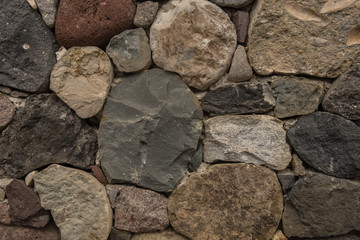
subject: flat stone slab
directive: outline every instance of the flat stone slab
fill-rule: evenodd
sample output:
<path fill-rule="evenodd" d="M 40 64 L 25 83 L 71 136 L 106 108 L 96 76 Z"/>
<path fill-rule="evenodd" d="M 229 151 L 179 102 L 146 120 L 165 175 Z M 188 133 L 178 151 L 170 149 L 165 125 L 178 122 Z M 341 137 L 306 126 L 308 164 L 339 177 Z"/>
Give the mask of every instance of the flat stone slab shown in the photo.
<path fill-rule="evenodd" d="M 218 5 L 224 7 L 241 8 L 246 6 L 253 2 L 255 0 L 210 0 Z"/>

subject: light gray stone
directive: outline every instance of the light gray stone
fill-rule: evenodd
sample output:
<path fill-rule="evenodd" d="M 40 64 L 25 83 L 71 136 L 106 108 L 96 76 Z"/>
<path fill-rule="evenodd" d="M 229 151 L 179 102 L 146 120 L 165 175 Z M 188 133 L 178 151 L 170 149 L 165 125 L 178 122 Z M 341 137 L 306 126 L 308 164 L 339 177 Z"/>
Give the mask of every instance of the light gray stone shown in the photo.
<path fill-rule="evenodd" d="M 38 8 L 41 14 L 44 21 L 50 28 L 54 28 L 56 16 L 58 1 L 59 0 L 35 0 Z"/>
<path fill-rule="evenodd" d="M 251 67 L 247 59 L 247 55 L 244 47 L 240 45 L 239 45 L 236 50 L 233 58 L 229 73 L 229 81 L 236 82 L 242 82 L 251 79 L 253 72 Z"/>
<path fill-rule="evenodd" d="M 218 5 L 224 7 L 241 8 L 246 6 L 253 2 L 255 0 L 210 0 Z"/>
<path fill-rule="evenodd" d="M 138 27 L 145 28 L 145 29 L 149 27 L 151 27 L 150 26 L 154 20 L 158 11 L 159 6 L 158 2 L 148 1 L 146 1 L 142 3 L 137 4 L 136 13 L 134 19 L 134 25 Z"/>

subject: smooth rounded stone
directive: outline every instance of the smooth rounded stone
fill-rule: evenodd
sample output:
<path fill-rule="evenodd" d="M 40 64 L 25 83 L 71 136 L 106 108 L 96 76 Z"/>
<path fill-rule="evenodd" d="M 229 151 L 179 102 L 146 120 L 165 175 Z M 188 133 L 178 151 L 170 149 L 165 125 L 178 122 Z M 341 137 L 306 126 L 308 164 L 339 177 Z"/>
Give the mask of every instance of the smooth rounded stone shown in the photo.
<path fill-rule="evenodd" d="M 309 173 L 298 180 L 287 197 L 282 220 L 284 233 L 288 237 L 292 237 L 309 238 L 334 236 L 344 234 L 354 230 L 360 230 L 360 220 L 359 215 L 360 203 L 358 200 L 360 197 L 360 182 L 331 177 L 320 173 Z"/>
<path fill-rule="evenodd" d="M 343 4 L 344 1 L 335 1 L 323 0 L 315 1 L 309 0 L 299 1 L 260 0 L 255 2 L 251 14 L 248 35 L 248 55 L 251 65 L 256 72 L 261 75 L 270 75 L 275 73 L 286 74 L 295 74 L 331 78 L 337 77 L 347 70 L 360 53 L 360 42 L 356 43 L 355 38 L 360 39 L 360 38 L 355 36 L 356 27 L 359 23 L 358 19 L 359 6 L 352 1 L 346 1 L 351 4 Z M 354 38 L 354 41 L 349 41 L 349 38 Z"/>
<path fill-rule="evenodd" d="M 149 27 L 153 22 L 155 18 L 158 11 L 159 6 L 158 2 L 148 1 L 146 1 L 142 3 L 137 4 L 136 13 L 134 19 L 134 25 L 145 29 Z"/>
<path fill-rule="evenodd" d="M 53 163 L 63 163 L 72 165 L 79 168 L 88 169 L 95 161 L 97 149 L 97 132 L 82 120 L 64 103 L 54 94 L 40 94 L 38 95 L 32 95 L 26 99 L 24 106 L 18 109 L 13 121 L 2 133 L 0 144 L 0 150 L 2 154 L 0 160 L 0 171 L 5 171 L 2 175 L 14 178 L 21 178 L 32 171 Z"/>
<path fill-rule="evenodd" d="M 0 113 L 1 111 L 0 118 L 0 131 L 7 127 L 11 122 L 14 116 L 15 112 L 15 108 L 14 106 L 8 98 L 7 96 L 0 93 Z"/>
<path fill-rule="evenodd" d="M 180 235 L 176 232 L 170 229 L 165 230 L 160 232 L 150 233 L 146 233 L 136 234 L 130 239 L 133 240 L 186 240 L 189 238 L 186 238 Z"/>
<path fill-rule="evenodd" d="M 286 142 L 286 133 L 282 126 L 282 122 L 274 117 L 263 115 L 252 115 L 246 116 L 228 115 L 226 116 L 220 116 L 208 119 L 205 123 L 205 132 L 206 136 L 204 140 L 204 161 L 208 163 L 221 162 L 240 162 L 251 163 L 257 165 L 263 165 L 272 169 L 279 170 L 285 169 L 291 161 L 290 147 Z"/>
<path fill-rule="evenodd" d="M 331 86 L 324 97 L 322 104 L 323 109 L 326 111 L 338 114 L 350 120 L 360 120 L 360 88 L 359 84 L 360 74 L 360 57 L 352 66 L 352 67 L 337 79 Z"/>
<path fill-rule="evenodd" d="M 228 16 L 222 9 L 209 1 L 201 0 L 171 0 L 163 5 L 150 29 L 150 44 L 153 55 L 153 59 L 156 65 L 166 70 L 178 73 L 188 85 L 201 90 L 204 90 L 219 79 L 229 68 L 233 54 L 235 50 L 237 41 L 235 28 Z"/>
<path fill-rule="evenodd" d="M 112 228 L 109 236 L 108 240 L 130 240 L 132 235 L 130 232 L 129 232 L 118 230 L 114 228 Z"/>
<path fill-rule="evenodd" d="M 272 81 L 271 86 L 273 90 L 274 97 L 276 98 L 276 105 L 274 110 L 276 118 L 285 118 L 294 116 L 303 115 L 309 114 L 317 110 L 321 102 L 322 97 L 324 92 L 324 83 L 319 81 L 311 80 L 302 77 L 288 76 L 276 76 L 272 77 Z"/>
<path fill-rule="evenodd" d="M 251 79 L 253 73 L 250 64 L 248 63 L 247 56 L 245 49 L 243 46 L 239 45 L 236 50 L 233 58 L 229 73 L 229 81 L 234 82 L 242 82 Z"/>
<path fill-rule="evenodd" d="M 147 69 L 151 64 L 151 52 L 148 38 L 144 29 L 140 28 L 135 29 L 126 30 L 117 35 L 112 38 L 106 48 L 106 52 L 109 56 L 119 72 L 126 72 L 128 73 L 141 71 Z"/>
<path fill-rule="evenodd" d="M 241 8 L 246 6 L 253 2 L 255 0 L 210 0 L 220 6 L 225 7 L 237 8 Z"/>
<path fill-rule="evenodd" d="M 10 225 L 11 223 L 10 207 L 8 203 L 2 202 L 0 200 L 0 224 Z M 0 234 L 0 238 L 1 240 L 1 236 Z"/>
<path fill-rule="evenodd" d="M 100 49 L 96 47 L 89 46 L 85 47 L 73 47 L 66 51 L 66 52 L 55 65 L 51 74 L 50 85 L 50 89 L 56 93 L 60 98 L 82 118 L 89 118 L 97 114 L 101 109 L 107 97 L 114 74 L 111 62 L 108 56 Z"/>
<path fill-rule="evenodd" d="M 123 79 L 110 93 L 104 108 L 103 117 L 100 124 L 99 137 L 99 157 L 103 171 L 110 183 L 130 183 L 159 192 L 171 192 L 185 175 L 188 163 L 196 151 L 202 128 L 202 111 L 196 98 L 176 74 L 157 69 L 152 69 Z"/>
<path fill-rule="evenodd" d="M 0 19 L 0 33 L 0 57 L 1 61 L 0 68 L 0 85 L 2 85 L 28 92 L 43 92 L 48 90 L 50 73 L 52 68 L 56 62 L 55 52 L 58 47 L 54 35 L 42 19 L 39 13 L 33 9 L 25 0 L 0 0 Z"/>
<path fill-rule="evenodd" d="M 213 115 L 236 114 L 264 113 L 273 109 L 275 105 L 275 100 L 272 95 L 270 86 L 266 83 L 240 83 L 238 84 L 233 84 L 220 87 L 214 90 L 210 91 L 202 98 L 201 103 L 203 110 Z"/>
<path fill-rule="evenodd" d="M 169 225 L 169 221 L 167 213 L 167 205 L 168 201 L 166 197 L 158 193 L 152 191 L 129 186 L 122 189 L 116 199 L 115 210 L 115 222 L 114 227 L 118 229 L 137 233 L 138 232 L 151 232 L 163 230 Z"/>
<path fill-rule="evenodd" d="M 58 1 L 60 0 L 35 0 L 38 8 L 43 19 L 47 26 L 51 27 L 49 28 L 54 28 L 55 24 L 56 15 L 57 11 Z"/>
<path fill-rule="evenodd" d="M 324 112 L 316 112 L 311 114 L 301 117 L 294 127 L 293 127 L 287 132 L 287 136 L 291 144 L 300 158 L 314 168 L 329 175 L 342 178 L 352 178 L 356 176 L 360 176 L 360 128 L 354 123 L 342 117 L 332 114 Z"/>
<path fill-rule="evenodd" d="M 248 28 L 249 22 L 249 13 L 245 11 L 238 11 L 233 14 L 232 20 L 235 26 L 236 31 L 237 35 L 237 39 L 238 43 L 245 43 L 247 35 Z"/>
<path fill-rule="evenodd" d="M 46 227 L 38 229 L 34 228 L 25 227 L 17 226 L 12 226 L 0 225 L 0 239 L 3 240 L 15 240 L 19 239 L 24 240 L 50 240 L 48 239 L 55 240 L 59 240 L 61 239 L 59 229 L 53 224 L 48 224 Z"/>
<path fill-rule="evenodd" d="M 106 191 L 104 186 L 88 173 L 84 171 L 53 164 L 43 170 L 34 177 L 35 185 L 35 189 L 39 194 L 42 206 L 46 209 L 50 210 L 56 224 L 60 230 L 62 239 L 76 240 L 77 239 L 90 239 L 107 240 L 112 226 L 112 211 Z"/>
<path fill-rule="evenodd" d="M 136 7 L 132 1 L 133 0 L 97 0 L 85 1 L 61 0 L 58 9 L 55 27 L 55 33 L 59 44 L 67 48 L 75 46 L 96 46 L 101 47 L 106 46 L 111 38 L 115 35 L 125 30 L 133 27 L 133 20 L 135 15 Z"/>
<path fill-rule="evenodd" d="M 281 191 L 281 187 L 276 176 L 275 172 L 267 168 L 253 165 L 239 163 L 241 164 L 222 164 L 210 166 L 205 172 L 191 174 L 185 183 L 174 190 L 169 199 L 168 209 L 171 226 L 178 232 L 194 240 L 213 239 L 265 239 L 270 240 L 273 236 L 277 228 L 281 218 L 283 206 L 283 196 Z"/>

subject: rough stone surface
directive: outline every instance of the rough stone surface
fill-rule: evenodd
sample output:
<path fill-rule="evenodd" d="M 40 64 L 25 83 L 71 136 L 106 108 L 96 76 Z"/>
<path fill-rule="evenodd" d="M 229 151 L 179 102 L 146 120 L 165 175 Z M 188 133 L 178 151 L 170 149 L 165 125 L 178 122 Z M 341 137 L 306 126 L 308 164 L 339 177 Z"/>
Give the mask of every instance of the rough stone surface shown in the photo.
<path fill-rule="evenodd" d="M 0 224 L 4 224 L 9 225 L 11 224 L 11 220 L 10 209 L 9 205 L 6 203 L 4 203 L 0 202 Z M 0 240 L 1 238 L 1 233 L 0 235 Z"/>
<path fill-rule="evenodd" d="M 150 29 L 150 43 L 153 54 L 153 59 L 156 65 L 166 70 L 177 72 L 188 85 L 201 90 L 205 89 L 218 80 L 228 69 L 230 65 L 232 57 L 236 47 L 236 32 L 233 24 L 225 12 L 211 2 L 203 0 L 186 0 L 182 1 L 172 0 L 163 5 L 159 11 L 155 20 Z"/>
<path fill-rule="evenodd" d="M 110 183 L 131 183 L 160 192 L 167 192 L 172 191 L 184 175 L 189 161 L 196 150 L 202 127 L 202 111 L 196 98 L 176 74 L 157 69 L 152 69 L 129 77 L 120 82 L 110 94 L 105 105 L 103 117 L 100 124 L 99 139 L 101 166 Z"/>
<path fill-rule="evenodd" d="M 97 132 L 89 126 L 82 120 L 64 103 L 54 94 L 41 94 L 28 96 L 24 106 L 18 110 L 11 125 L 2 132 L 0 147 L 1 156 L 0 161 L 0 168 L 5 172 L 3 175 L 15 178 L 20 178 L 32 171 L 52 163 L 66 163 L 81 168 L 89 168 L 89 166 L 94 164 L 97 148 Z"/>
<path fill-rule="evenodd" d="M 113 79 L 114 74 L 111 62 L 108 56 L 100 48 L 89 46 L 87 47 L 74 47 L 68 50 L 61 59 L 57 62 L 52 71 L 50 82 L 50 89 L 53 91 L 82 118 L 88 118 L 97 114 L 101 109 L 104 103 L 110 89 L 110 85 Z"/>
<path fill-rule="evenodd" d="M 94 166 L 90 166 L 91 170 L 95 177 L 98 181 L 105 185 L 109 183 L 108 182 L 100 167 L 96 165 L 92 165 Z"/>
<path fill-rule="evenodd" d="M 297 236 L 302 238 L 307 237 L 321 237 L 334 236 L 347 233 L 351 231 L 360 229 L 360 220 L 359 215 L 360 203 L 358 200 L 360 197 L 360 184 L 359 182 L 336 178 L 319 173 L 309 173 L 298 180 L 288 195 L 286 202 L 282 221 L 284 232 L 287 237 Z"/>
<path fill-rule="evenodd" d="M 146 1 L 137 5 L 136 13 L 134 19 L 134 25 L 145 29 L 149 27 L 153 22 L 155 18 L 158 11 L 159 6 L 158 2 L 148 1 Z"/>
<path fill-rule="evenodd" d="M 38 9 L 37 5 L 35 1 L 36 0 L 26 0 L 33 9 L 36 10 Z"/>
<path fill-rule="evenodd" d="M 320 105 L 322 96 L 324 91 L 324 86 L 323 82 L 310 80 L 302 77 L 286 76 L 277 76 L 272 78 L 273 80 L 271 86 L 273 90 L 276 101 L 276 105 L 274 111 L 276 117 L 281 118 L 285 118 L 300 115 L 305 115 L 313 112 L 317 110 L 319 105 Z"/>
<path fill-rule="evenodd" d="M 24 227 L 16 226 L 10 226 L 0 225 L 0 239 L 3 240 L 15 240 L 19 239 L 24 240 L 50 240 L 48 239 L 55 240 L 59 240 L 61 239 L 59 230 L 58 229 L 54 224 L 49 224 L 44 228 L 40 228 L 40 229 Z"/>
<path fill-rule="evenodd" d="M 59 44 L 68 48 L 75 46 L 106 46 L 109 40 L 115 35 L 127 29 L 132 28 L 133 24 L 133 20 L 135 15 L 136 7 L 131 0 L 93 0 L 89 1 L 85 0 L 76 1 L 70 0 L 61 0 L 58 9 L 55 27 L 56 36 Z"/>
<path fill-rule="evenodd" d="M 275 232 L 281 218 L 283 205 L 283 198 L 280 185 L 274 172 L 268 168 L 256 166 L 249 164 L 220 164 L 209 167 L 205 172 L 192 174 L 185 183 L 177 188 L 170 196 L 168 207 L 170 223 L 176 231 L 194 240 L 213 239 L 222 239 L 225 237 L 230 240 L 245 239 L 271 239 Z"/>
<path fill-rule="evenodd" d="M 1 61 L 0 68 L 0 84 L 25 91 L 32 92 L 42 92 L 48 90 L 49 80 L 49 76 L 52 68 L 56 61 L 55 53 L 57 46 L 55 36 L 41 18 L 40 14 L 29 6 L 27 2 L 23 0 L 0 0 L 0 19 L 0 33 L 0 57 Z"/>
<path fill-rule="evenodd" d="M 34 170 L 36 171 L 33 171 L 26 175 L 25 180 L 25 185 L 31 187 L 34 185 L 33 177 L 40 171 Z"/>
<path fill-rule="evenodd" d="M 180 235 L 174 231 L 170 229 L 168 229 L 163 231 L 154 233 L 149 233 L 135 234 L 132 238 L 131 240 L 186 240 L 189 238 L 186 238 Z"/>
<path fill-rule="evenodd" d="M 255 0 L 210 0 L 218 5 L 224 7 L 241 8 L 246 6 L 253 2 Z"/>
<path fill-rule="evenodd" d="M 0 118 L 0 131 L 2 130 L 9 125 L 13 118 L 15 113 L 15 108 L 14 106 L 6 96 L 0 93 L 0 113 L 1 111 Z"/>
<path fill-rule="evenodd" d="M 351 68 L 342 75 L 332 84 L 330 88 L 327 92 L 322 103 L 323 109 L 329 112 L 335 113 L 340 115 L 348 119 L 353 120 L 360 120 L 360 88 L 359 84 L 360 74 L 360 57 L 352 66 Z"/>
<path fill-rule="evenodd" d="M 9 185 L 12 181 L 14 179 L 8 178 L 0 178 L 0 201 L 3 201 L 5 198 L 5 190 L 8 184 Z M 1 174 L 1 168 L 0 170 L 0 176 Z"/>
<path fill-rule="evenodd" d="M 191 173 L 192 172 L 196 171 L 203 161 L 204 151 L 203 144 L 199 144 L 198 150 L 196 152 L 192 158 L 189 162 L 188 169 Z"/>
<path fill-rule="evenodd" d="M 284 234 L 283 234 L 281 230 L 280 230 L 276 232 L 272 239 L 273 240 L 288 240 Z"/>
<path fill-rule="evenodd" d="M 247 56 L 245 49 L 243 46 L 239 45 L 236 50 L 233 58 L 229 73 L 229 81 L 236 82 L 241 82 L 249 80 L 252 76 L 253 73 L 250 64 L 248 63 Z"/>
<path fill-rule="evenodd" d="M 354 123 L 342 117 L 332 114 L 324 112 L 317 112 L 301 117 L 294 127 L 291 128 L 287 133 L 288 139 L 301 159 L 316 169 L 329 175 L 344 178 L 351 178 L 356 176 L 360 176 L 360 128 Z"/>
<path fill-rule="evenodd" d="M 302 160 L 299 158 L 297 154 L 293 154 L 292 156 L 293 156 L 291 163 L 292 168 L 295 175 L 298 176 L 302 176 L 306 174 L 306 169 L 304 168 Z"/>
<path fill-rule="evenodd" d="M 237 35 L 237 39 L 239 43 L 245 43 L 245 42 L 247 35 L 248 28 L 249 22 L 249 13 L 244 11 L 238 11 L 233 14 L 232 20 L 235 26 L 236 31 Z"/>
<path fill-rule="evenodd" d="M 360 236 L 358 234 L 354 234 L 350 233 L 351 234 L 347 234 L 339 236 L 323 238 L 311 238 L 311 240 L 360 240 Z"/>
<path fill-rule="evenodd" d="M 128 232 L 115 229 L 116 228 L 112 228 L 109 236 L 108 240 L 130 240 L 132 234 Z"/>
<path fill-rule="evenodd" d="M 286 193 L 292 188 L 296 181 L 296 175 L 291 171 L 287 169 L 283 170 L 282 170 L 278 172 L 277 171 L 277 176 L 281 184 L 282 189 L 284 193 Z"/>
<path fill-rule="evenodd" d="M 112 208 L 115 208 L 116 200 L 117 196 L 119 196 L 119 195 L 122 190 L 123 189 L 127 187 L 127 185 L 107 184 L 106 187 L 106 189 L 110 203 Z"/>
<path fill-rule="evenodd" d="M 236 114 L 265 113 L 273 109 L 275 105 L 275 100 L 272 95 L 271 90 L 269 85 L 265 83 L 238 83 L 240 84 L 229 85 L 221 87 L 209 92 L 203 97 L 201 102 L 203 110 L 212 114 L 213 115 Z"/>
<path fill-rule="evenodd" d="M 106 192 L 105 187 L 92 176 L 88 173 L 81 170 L 74 169 L 54 164 L 38 173 L 34 178 L 36 190 L 39 194 L 42 206 L 46 209 L 50 210 L 56 224 L 60 229 L 62 239 L 67 239 L 71 240 L 80 239 L 90 239 L 107 240 L 112 226 L 112 210 Z"/>
<path fill-rule="evenodd" d="M 286 142 L 286 133 L 282 127 L 282 122 L 275 118 L 270 116 L 261 115 L 245 116 L 227 115 L 229 116 L 220 116 L 208 119 L 205 123 L 205 132 L 206 136 L 204 140 L 204 162 L 211 163 L 220 161 L 231 162 L 240 162 L 251 163 L 257 165 L 264 165 L 270 168 L 277 170 L 285 169 L 291 160 L 290 148 Z"/>
<path fill-rule="evenodd" d="M 115 215 L 115 228 L 122 230 L 133 232 L 151 232 L 163 230 L 169 225 L 169 222 L 167 212 L 167 206 L 168 200 L 162 195 L 155 192 L 134 187 L 124 187 L 116 198 Z"/>
<path fill-rule="evenodd" d="M 144 29 L 140 28 L 135 29 L 126 30 L 115 36 L 111 39 L 106 49 L 106 52 L 112 60 L 116 68 L 120 72 L 125 72 L 129 73 L 134 72 L 141 71 L 148 68 L 151 64 L 151 52 L 148 38 Z"/>
<path fill-rule="evenodd" d="M 58 3 L 58 0 L 36 0 L 36 3 L 39 10 L 46 25 L 50 27 L 50 28 L 54 28 L 55 24 L 56 15 Z"/>
<path fill-rule="evenodd" d="M 321 0 L 317 1 L 307 0 L 302 1 L 298 0 L 285 1 L 271 0 L 260 0 L 255 3 L 251 13 L 249 29 L 248 44 L 249 49 L 248 54 L 251 65 L 258 74 L 265 75 L 269 75 L 274 73 L 291 74 L 300 74 L 321 77 L 326 77 L 333 78 L 337 77 L 347 70 L 355 59 L 360 56 L 359 19 L 358 20 L 359 5 L 354 3 L 356 1 L 335 1 Z"/>

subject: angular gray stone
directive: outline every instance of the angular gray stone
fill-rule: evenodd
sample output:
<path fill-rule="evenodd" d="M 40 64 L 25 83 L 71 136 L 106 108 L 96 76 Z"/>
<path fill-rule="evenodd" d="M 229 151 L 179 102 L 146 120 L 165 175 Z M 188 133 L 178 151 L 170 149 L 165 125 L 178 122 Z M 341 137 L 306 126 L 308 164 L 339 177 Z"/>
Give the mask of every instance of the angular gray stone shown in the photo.
<path fill-rule="evenodd" d="M 8 98 L 8 97 L 0 93 L 0 113 L 1 111 L 0 120 L 0 131 L 1 131 L 6 127 L 9 125 L 13 118 L 15 113 L 15 108 Z"/>
<path fill-rule="evenodd" d="M 1 61 L 0 68 L 0 84 L 25 91 L 32 92 L 43 92 L 48 90 L 50 73 L 52 68 L 56 62 L 55 52 L 58 47 L 54 35 L 48 27 L 43 21 L 39 13 L 30 7 L 26 1 L 22 0 L 0 0 L 0 19 L 0 33 L 0 57 Z"/>
<path fill-rule="evenodd" d="M 206 136 L 204 140 L 204 162 L 211 163 L 222 161 L 229 162 L 240 162 L 251 163 L 257 165 L 264 165 L 272 169 L 278 170 L 282 170 L 286 168 L 291 160 L 290 148 L 286 142 L 286 133 L 282 126 L 282 122 L 274 117 L 263 115 L 240 116 L 234 115 L 220 116 L 208 119 L 205 123 L 205 132 Z"/>
<path fill-rule="evenodd" d="M 189 162 L 188 169 L 191 173 L 192 172 L 196 171 L 203 161 L 204 151 L 204 149 L 203 144 L 199 144 L 198 150 L 196 152 L 192 158 Z"/>
<path fill-rule="evenodd" d="M 210 0 L 218 5 L 224 7 L 241 8 L 246 6 L 253 2 L 255 0 Z"/>
<path fill-rule="evenodd" d="M 189 238 L 186 238 L 180 235 L 176 232 L 170 229 L 168 229 L 163 231 L 154 233 L 149 233 L 135 234 L 132 238 L 131 240 L 186 240 Z"/>
<path fill-rule="evenodd" d="M 296 177 L 294 173 L 288 169 L 284 169 L 286 170 L 282 170 L 278 172 L 277 171 L 277 176 L 281 184 L 282 189 L 284 193 L 286 193 L 292 188 L 296 181 Z"/>
<path fill-rule="evenodd" d="M 360 87 L 359 83 L 360 75 L 360 57 L 352 66 L 352 67 L 343 74 L 332 84 L 330 88 L 325 95 L 322 104 L 323 110 L 330 112 L 335 113 L 344 117 L 351 120 L 360 120 Z"/>
<path fill-rule="evenodd" d="M 97 134 L 95 130 L 89 126 L 82 120 L 64 103 L 54 94 L 41 94 L 37 95 L 32 95 L 26 99 L 24 106 L 19 109 L 15 115 L 13 122 L 2 133 L 0 144 L 0 169 L 4 171 L 3 175 L 15 178 L 20 178 L 32 171 L 52 163 L 66 163 L 77 167 L 86 169 L 93 165 L 96 157 L 97 147 Z"/>
<path fill-rule="evenodd" d="M 159 6 L 158 2 L 148 1 L 146 1 L 142 3 L 137 4 L 136 13 L 134 19 L 134 25 L 145 29 L 149 27 L 151 27 L 150 26 L 154 20 L 158 11 Z"/>
<path fill-rule="evenodd" d="M 351 231 L 360 229 L 360 203 L 358 200 L 360 197 L 360 182 L 331 177 L 320 173 L 309 173 L 298 180 L 288 195 L 286 202 L 282 220 L 284 232 L 287 237 L 294 237 L 309 238 L 335 236 L 347 233 Z"/>
<path fill-rule="evenodd" d="M 141 28 L 126 30 L 115 36 L 111 40 L 106 48 L 106 52 L 112 60 L 116 68 L 120 72 L 126 72 L 128 73 L 141 71 L 148 68 L 151 64 L 151 52 L 148 38 L 145 31 Z"/>
<path fill-rule="evenodd" d="M 229 81 L 236 82 L 242 82 L 251 79 L 253 73 L 250 64 L 248 63 L 247 56 L 245 49 L 243 46 L 239 45 L 236 50 L 233 58 L 229 73 Z"/>
<path fill-rule="evenodd" d="M 129 77 L 120 82 L 110 93 L 104 109 L 103 117 L 100 124 L 99 137 L 99 154 L 102 168 L 110 183 L 131 183 L 160 192 L 171 192 L 185 174 L 187 165 L 196 150 L 202 127 L 202 111 L 196 98 L 176 74 L 157 69 L 152 69 Z"/>
<path fill-rule="evenodd" d="M 232 20 L 235 26 L 236 30 L 238 43 L 245 43 L 247 35 L 248 28 L 249 22 L 249 13 L 245 11 L 238 11 L 236 12 L 235 12 L 232 18 Z"/>
<path fill-rule="evenodd" d="M 50 27 L 50 28 L 54 28 L 56 16 L 58 1 L 59 0 L 35 0 L 38 8 L 46 25 Z"/>
<path fill-rule="evenodd" d="M 109 236 L 108 240 L 130 240 L 132 234 L 128 232 L 115 229 L 116 228 L 112 228 Z"/>
<path fill-rule="evenodd" d="M 0 239 L 3 240 L 35 240 L 33 239 L 40 240 L 59 240 L 61 239 L 59 229 L 53 224 L 48 224 L 46 227 L 38 229 L 34 228 L 25 227 L 17 226 L 10 226 L 0 225 Z"/>
<path fill-rule="evenodd" d="M 36 191 L 38 192 L 40 197 L 42 206 L 46 209 L 50 210 L 56 224 L 60 230 L 62 239 L 76 240 L 81 239 L 88 239 L 107 240 L 112 226 L 112 211 L 106 191 L 104 186 L 88 173 L 81 170 L 65 167 L 54 164 L 38 173 L 34 178 Z"/>
<path fill-rule="evenodd" d="M 342 117 L 325 112 L 316 112 L 311 114 L 301 117 L 297 123 L 287 132 L 287 136 L 291 144 L 301 159 L 316 169 L 332 176 L 343 178 L 352 178 L 356 176 L 360 176 L 360 128 L 354 123 Z"/>
<path fill-rule="evenodd" d="M 276 105 L 274 110 L 275 114 L 275 117 L 281 118 L 285 118 L 300 115 L 305 115 L 313 112 L 317 110 L 319 105 L 320 105 L 322 96 L 324 91 L 324 83 L 319 81 L 309 80 L 305 78 L 301 77 L 289 76 L 276 76 L 271 78 L 273 79 L 271 86 L 273 90 L 276 101 Z"/>

